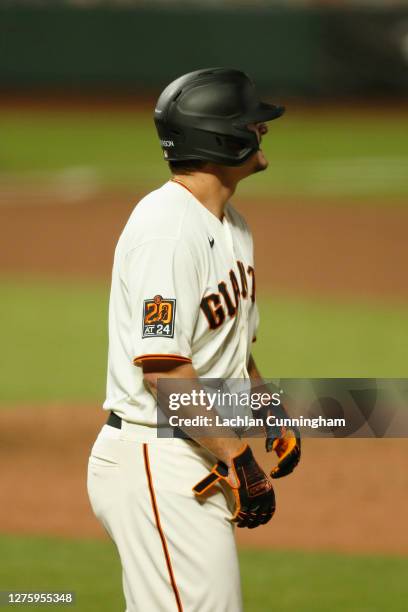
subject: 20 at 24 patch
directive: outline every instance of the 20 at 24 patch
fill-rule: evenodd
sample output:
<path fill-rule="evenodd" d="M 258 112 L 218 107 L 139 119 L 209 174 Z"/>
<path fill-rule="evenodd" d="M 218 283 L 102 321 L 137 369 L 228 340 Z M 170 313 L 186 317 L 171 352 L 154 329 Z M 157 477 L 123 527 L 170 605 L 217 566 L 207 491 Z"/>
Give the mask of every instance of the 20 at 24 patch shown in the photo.
<path fill-rule="evenodd" d="M 164 298 L 160 295 L 156 295 L 153 299 L 144 300 L 143 313 L 143 338 L 152 337 L 165 337 L 174 338 L 174 330 L 176 306 L 176 299 L 170 298 Z"/>

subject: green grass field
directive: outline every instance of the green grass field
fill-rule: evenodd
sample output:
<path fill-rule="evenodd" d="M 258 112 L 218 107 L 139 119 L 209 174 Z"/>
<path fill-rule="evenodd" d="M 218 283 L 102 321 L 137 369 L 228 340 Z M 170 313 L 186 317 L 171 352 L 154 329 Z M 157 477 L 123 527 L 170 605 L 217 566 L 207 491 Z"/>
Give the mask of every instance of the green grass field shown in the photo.
<path fill-rule="evenodd" d="M 104 392 L 107 351 L 107 324 L 108 286 L 89 283 L 31 281 L 23 283 L 3 280 L 0 284 L 0 319 L 2 323 L 2 349 L 0 359 L 0 404 L 43 403 L 49 401 L 102 401 Z M 370 303 L 343 304 L 265 296 L 260 298 L 261 326 L 257 341 L 254 346 L 254 355 L 266 377 L 408 377 L 408 313 L 404 306 L 374 305 Z"/>
<path fill-rule="evenodd" d="M 408 570 L 408 559 L 388 557 L 355 556 L 326 553 L 289 552 L 281 551 L 254 551 L 240 550 L 240 560 L 245 608 L 246 612 L 265 612 L 276 609 L 285 612 L 381 612 L 401 612 L 405 610 L 408 596 L 408 585 L 405 578 Z M 0 536 L 0 548 L 8 563 L 0 568 L 0 590 L 49 590 L 74 591 L 77 595 L 74 609 L 80 612 L 118 612 L 124 608 L 121 590 L 121 573 L 113 543 L 88 540 L 70 540 L 32 537 Z M 29 610 L 30 606 L 19 606 L 19 609 Z"/>
<path fill-rule="evenodd" d="M 270 124 L 270 132 L 262 145 L 270 160 L 270 171 L 249 178 L 240 188 L 240 194 L 253 196 L 319 198 L 346 196 L 367 201 L 395 198 L 401 199 L 408 194 L 408 146 L 406 136 L 408 129 L 408 115 L 382 113 L 377 116 L 363 113 L 353 115 L 301 113 L 289 109 L 285 117 Z M 116 111 L 94 113 L 73 111 L 39 113 L 21 110 L 17 112 L 1 109 L 0 114 L 0 131 L 4 148 L 0 156 L 0 179 L 17 177 L 30 182 L 51 180 L 62 181 L 90 181 L 105 185 L 132 186 L 136 191 L 148 188 L 167 178 L 167 169 L 162 159 L 151 115 L 137 110 L 133 113 Z"/>

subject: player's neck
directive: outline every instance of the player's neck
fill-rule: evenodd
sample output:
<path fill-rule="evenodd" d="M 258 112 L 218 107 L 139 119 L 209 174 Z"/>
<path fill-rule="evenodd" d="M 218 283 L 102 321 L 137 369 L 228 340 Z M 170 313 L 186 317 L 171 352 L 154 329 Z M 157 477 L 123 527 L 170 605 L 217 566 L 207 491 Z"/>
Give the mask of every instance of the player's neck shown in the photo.
<path fill-rule="evenodd" d="M 227 180 L 223 177 L 211 173 L 198 171 L 191 174 L 177 174 L 172 177 L 173 180 L 180 183 L 190 190 L 197 200 L 213 214 L 221 220 L 224 214 L 224 209 L 234 192 L 236 187 L 236 182 L 231 180 Z"/>

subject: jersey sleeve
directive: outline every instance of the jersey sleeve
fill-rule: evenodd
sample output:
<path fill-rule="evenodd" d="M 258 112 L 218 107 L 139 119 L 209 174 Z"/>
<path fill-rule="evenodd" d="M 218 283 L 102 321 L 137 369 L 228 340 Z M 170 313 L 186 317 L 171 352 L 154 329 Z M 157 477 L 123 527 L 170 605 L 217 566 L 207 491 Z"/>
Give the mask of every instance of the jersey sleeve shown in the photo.
<path fill-rule="evenodd" d="M 127 255 L 125 268 L 126 272 L 126 281 L 131 312 L 131 336 L 134 364 L 140 366 L 146 361 L 165 359 L 181 363 L 188 363 L 192 361 L 192 339 L 200 305 L 200 283 L 196 262 L 187 244 L 182 241 L 173 239 L 154 239 L 134 249 Z"/>

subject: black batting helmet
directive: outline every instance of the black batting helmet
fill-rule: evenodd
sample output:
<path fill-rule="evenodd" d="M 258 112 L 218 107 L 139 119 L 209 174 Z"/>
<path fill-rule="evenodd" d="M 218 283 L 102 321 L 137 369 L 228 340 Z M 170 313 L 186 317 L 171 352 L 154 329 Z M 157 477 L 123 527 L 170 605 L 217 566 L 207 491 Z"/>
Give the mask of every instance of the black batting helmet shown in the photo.
<path fill-rule="evenodd" d="M 166 161 L 191 160 L 203 160 L 229 166 L 236 166 L 246 161 L 259 147 L 256 134 L 247 128 L 248 124 L 266 122 L 280 117 L 284 112 L 284 107 L 261 102 L 256 92 L 254 84 L 244 72 L 238 70 L 225 68 L 214 68 L 195 71 L 181 76 L 166 87 L 159 97 L 154 114 L 154 119 Z"/>

